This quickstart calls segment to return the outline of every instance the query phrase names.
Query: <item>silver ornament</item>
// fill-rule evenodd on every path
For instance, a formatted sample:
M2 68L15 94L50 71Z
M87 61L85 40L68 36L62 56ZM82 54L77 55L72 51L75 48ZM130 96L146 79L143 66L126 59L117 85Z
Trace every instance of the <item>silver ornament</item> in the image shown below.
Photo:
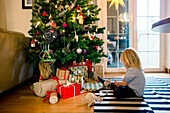
M81 50L83 49L79 48L75 51L79 54L83 51Z

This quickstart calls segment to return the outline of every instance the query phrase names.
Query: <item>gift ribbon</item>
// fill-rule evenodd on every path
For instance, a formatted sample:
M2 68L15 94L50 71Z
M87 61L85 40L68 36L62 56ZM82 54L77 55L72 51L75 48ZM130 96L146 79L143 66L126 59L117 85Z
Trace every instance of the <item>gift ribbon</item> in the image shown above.
M59 80L60 79L55 76L49 79L51 79L56 80L58 84L59 85L60 85Z
M67 88L70 86L73 86L74 88L74 97L75 95L75 84L74 86L72 82L70 85L66 85L60 86L59 93L60 91L60 96L61 94L61 89L62 87Z
M113 85L116 86L115 89L118 89L120 85L117 86L116 84L117 82L116 80Z
M50 91L52 92L48 91L46 92L47 96L46 95L45 99L43 99L43 102L45 102L47 98L49 98L52 93L58 93L55 91Z
M40 76L39 80L44 80L44 79L40 74Z
M60 70L65 70L64 79L66 78L66 70L70 71L66 68L63 67L59 69L58 74L59 75ZM69 71L68 78L70 78L70 73Z

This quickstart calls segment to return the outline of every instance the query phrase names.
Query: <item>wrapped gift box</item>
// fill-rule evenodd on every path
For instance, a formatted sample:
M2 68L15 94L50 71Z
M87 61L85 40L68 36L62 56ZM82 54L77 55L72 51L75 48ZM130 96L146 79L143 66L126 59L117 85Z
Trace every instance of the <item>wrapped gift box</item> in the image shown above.
M65 68L62 68L58 69L57 67L56 73L56 77L63 80L68 80L70 75L70 71L69 70Z
M68 67L73 66L88 66L88 72L92 72L92 62L89 60L84 61L86 62L80 63L74 63L76 62L72 63L68 63Z
M63 99L67 99L68 98L73 97L80 94L80 88L81 88L80 84L77 84L73 83L69 85L57 85L57 90L60 95Z
M42 97L46 96L46 92L49 91L56 90L56 87L57 85L67 83L67 80L59 80L55 77L51 78L50 79L38 82L35 82L33 85L33 89L36 95L40 97Z
M84 86L84 90L89 91L96 91L102 88L103 88L103 84L99 82L100 83L85 83Z
M94 73L95 77L99 76L100 77L103 79L104 77L104 68L103 64L95 64L94 68L95 72Z
M84 81L83 76L79 76L71 74L70 75L70 82L77 83L77 84L81 84L81 90L83 87Z
M68 67L70 71L71 71L73 75L82 76L83 76L84 81L86 82L88 79L88 66L70 66Z

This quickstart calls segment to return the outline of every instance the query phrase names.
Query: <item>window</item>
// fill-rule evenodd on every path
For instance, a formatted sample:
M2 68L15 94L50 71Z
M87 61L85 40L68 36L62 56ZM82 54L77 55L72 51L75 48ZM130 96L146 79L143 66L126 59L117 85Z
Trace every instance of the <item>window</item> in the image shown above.
M144 70L148 72L155 71L163 71L163 68L164 62L161 62L163 58L164 54L164 48L162 47L164 44L164 38L159 38L164 36L163 35L157 32L155 32L151 30L152 24L158 21L166 15L160 15L163 10L164 12L165 1L163 0L123 0L126 6L127 7L123 7L120 5L118 6L118 10L115 9L115 4L113 5L109 8L111 1L107 0L97 0L97 4L102 8L102 12L99 17L101 21L98 24L99 26L106 27L105 35L101 36L104 39L105 43L104 49L107 54L108 54L107 63L105 63L105 68L106 72L121 72L126 70L120 62L120 56L123 50L129 47L132 47L136 49L143 65ZM123 19L121 18L125 18L126 21L122 21ZM124 15L126 16L121 16ZM129 19L128 17L129 14Z
M124 49L128 48L129 46L129 23L128 12L129 14L128 5L128 0L124 0L125 6L118 5L118 9L116 9L115 5L111 5L113 6L109 7L112 1L108 1L107 4L107 52L108 56L107 60L107 67L110 68L118 68L123 67L122 63L120 63L120 56Z
M151 30L152 26L152 24L160 20L160 0L136 0L137 2L137 50L140 58L143 65L143 68L159 68L160 66L160 33L154 32Z

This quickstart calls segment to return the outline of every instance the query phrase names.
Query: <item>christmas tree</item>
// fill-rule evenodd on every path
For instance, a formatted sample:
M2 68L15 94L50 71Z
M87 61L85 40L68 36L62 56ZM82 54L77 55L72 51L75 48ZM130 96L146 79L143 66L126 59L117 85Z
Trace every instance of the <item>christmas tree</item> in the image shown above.
M93 4L91 0L35 0L34 7L32 12L33 18L30 22L32 22L31 28L28 33L33 37L30 41L29 47L25 48L26 54L26 58L27 62L32 63L36 66L38 66L39 61L44 62L49 61L54 62L55 60L56 65L69 63L75 61L79 63L87 59L95 63L99 63L102 57L106 57L103 51L103 47L104 41L96 36L97 34L104 33L104 28L98 28L98 26L94 23L100 19L97 16L101 10L98 6Z

